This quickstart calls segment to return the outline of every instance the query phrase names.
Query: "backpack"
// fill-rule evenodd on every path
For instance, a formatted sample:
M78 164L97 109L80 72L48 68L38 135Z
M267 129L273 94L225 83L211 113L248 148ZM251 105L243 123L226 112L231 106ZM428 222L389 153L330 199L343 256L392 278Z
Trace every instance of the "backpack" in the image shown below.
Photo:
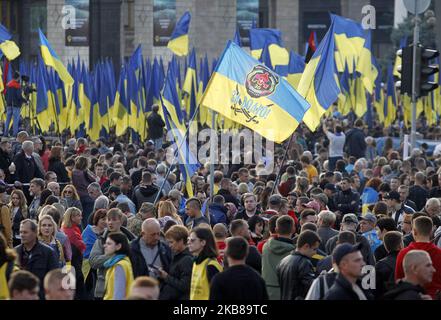
M323 299L327 293L334 283L337 273L333 272L328 272L325 270L323 270L313 283L310 288L307 295L306 300L323 300Z

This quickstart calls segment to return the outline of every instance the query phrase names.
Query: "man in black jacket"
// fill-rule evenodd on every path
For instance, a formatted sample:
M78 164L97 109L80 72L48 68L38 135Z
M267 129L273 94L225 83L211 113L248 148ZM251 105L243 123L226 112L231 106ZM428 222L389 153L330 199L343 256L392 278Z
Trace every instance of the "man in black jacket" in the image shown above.
M22 148L23 150L16 155L13 161L16 168L15 172L10 170L11 175L13 180L23 183L28 183L34 178L39 178L44 179L44 174L39 168L34 159L33 154L34 150L34 146L32 141L24 141Z
M238 199L231 194L230 189L232 182L230 178L223 178L220 183L220 188L218 192L218 195L222 195L225 199L225 203L232 203L238 208L240 207L240 203Z
M156 150L160 149L162 146L164 131L165 124L162 118L159 114L159 106L157 105L153 105L152 109L152 113L148 116L147 120L148 124L148 138L154 141L155 149Z
M376 286L375 295L377 298L382 296L394 283L394 279L396 263L397 257L399 252L403 247L403 242L401 233L397 231L390 231L385 234L383 239L384 243L385 249L387 253L386 257L378 261L375 266L376 282Z
M426 294L424 288L427 284L431 283L433 275L436 271L432 264L430 256L426 251L420 250L412 250L407 253L403 261L403 266L405 277L399 281L396 286L384 295L384 299L389 300L431 300L431 296Z
M360 247L363 257L365 261L368 265L375 265L375 261L374 256L368 241L364 236L356 232L358 221L357 217L353 214L346 214L342 220L340 231L350 231L354 233L356 237L356 243L360 243L361 247ZM326 244L326 253L331 254L336 246L338 240L338 236L333 236L335 237L330 238Z
M320 239L317 233L309 230L304 230L299 236L297 243L297 247L296 251L282 259L277 268L277 273L281 290L281 300L295 300L304 299L315 277L314 267L310 259L315 255L320 244Z
M179 225L174 225L166 232L165 236L173 253L173 258L169 267L169 270L168 274L164 269L159 269L159 277L163 280L163 284L159 298L161 300L188 300L190 291L193 263L193 257L187 247L187 241L189 234L187 228Z
M364 125L362 120L358 119L355 123L355 128L352 128L346 135L345 147L347 152L349 156L353 156L357 159L365 157L367 145L365 141L366 136L363 131L363 127Z
M246 221L242 219L233 220L230 225L230 233L232 237L240 236L244 238L249 242L251 241L249 226ZM249 252L246 259L246 264L256 270L260 275L262 267L262 262L260 253L254 245L250 245L248 250ZM224 267L228 266L228 260L224 261Z
M345 243L337 246L333 253L333 261L338 267L338 274L333 285L325 295L324 300L372 300L372 295L361 287L360 280L362 274L362 270L365 265L363 257L360 251L360 244L353 245Z
M43 286L44 282L44 278L47 273L52 270L58 268L58 260L54 251L48 246L38 241L37 235L38 227L36 223L33 220L28 219L21 221L20 228L21 244L14 248L18 256L18 261L20 269L29 271L39 278L40 282L40 294L39 292L40 299L44 299L44 290Z
M144 171L142 174L142 180L140 185L136 186L133 192L132 200L135 205L137 210L139 210L142 204L146 202L154 203L158 194L159 190L158 186L153 183L153 179L152 174L148 171Z
M256 300L254 301L268 300L268 296L265 283L261 276L253 269L246 265L245 261L248 253L249 246L247 242L244 238L239 236L231 238L227 241L227 246L225 254L228 260L228 268L214 276L211 282L210 293L210 300Z
M337 209L336 213L337 217L340 216L340 217L346 214L351 213L357 214L359 210L360 198L359 193L351 189L351 178L346 177L342 179L340 185L341 191L339 191L335 194L334 201L336 205Z
M6 88L6 97L7 113L5 125L4 136L8 136L9 131L9 127L11 119L13 119L13 136L16 136L19 130L20 113L22 104L26 101L25 100L22 95L22 91L20 83L20 74L16 71L12 80L7 83Z
M160 225L156 218L148 218L143 222L141 236L139 237L131 243L131 254L130 258L132 263L134 277L143 276L149 276L158 279L160 278L160 270L162 269L168 273L172 258L171 248L164 242L160 240Z

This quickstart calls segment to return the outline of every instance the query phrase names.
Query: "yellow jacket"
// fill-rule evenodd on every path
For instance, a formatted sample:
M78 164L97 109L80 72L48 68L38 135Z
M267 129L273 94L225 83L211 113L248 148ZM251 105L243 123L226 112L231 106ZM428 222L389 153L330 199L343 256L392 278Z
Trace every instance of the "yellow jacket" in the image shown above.
M115 287L115 274L117 266L121 266L124 271L125 277L125 299L129 294L132 283L134 280L132 268L132 265L129 258L127 256L120 260L108 269L107 268L105 279L105 291L104 300L113 300Z
M209 300L210 290L210 284L208 280L207 271L207 266L210 265L215 266L221 273L222 267L215 258L207 258L199 264L193 263L192 275L191 280L190 296L190 300Z

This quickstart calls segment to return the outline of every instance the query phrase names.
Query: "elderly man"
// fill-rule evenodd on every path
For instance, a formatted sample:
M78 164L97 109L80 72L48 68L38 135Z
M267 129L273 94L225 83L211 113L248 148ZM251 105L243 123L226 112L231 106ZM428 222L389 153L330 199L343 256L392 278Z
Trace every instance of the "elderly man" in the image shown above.
M15 172L10 167L10 172L14 180L23 183L28 183L34 178L39 178L44 179L44 174L39 167L33 155L34 151L34 143L31 141L24 141L22 147L23 150L16 155L13 161L15 165Z
M439 217L441 214L441 201L437 198L431 198L429 199L428 199L425 205L424 210L428 215L430 218L437 216Z
M91 198L95 201L99 196L103 195L100 184L98 182L94 182L90 184L89 185L87 188L88 193Z
M169 271L169 267L172 259L172 255L170 247L164 242L160 240L160 225L157 219L153 218L148 218L143 222L142 227L141 235L131 243L131 257L134 277L143 276L148 276L159 279L159 269L162 269L167 272Z

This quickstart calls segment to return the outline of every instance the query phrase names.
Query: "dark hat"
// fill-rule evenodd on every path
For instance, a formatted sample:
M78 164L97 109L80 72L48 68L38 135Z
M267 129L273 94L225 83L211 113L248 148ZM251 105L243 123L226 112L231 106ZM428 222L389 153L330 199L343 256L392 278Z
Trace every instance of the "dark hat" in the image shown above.
M347 255L361 250L361 243L355 244L357 245L352 245L348 243L344 243L336 246L332 254L333 260L333 262L339 265L342 259Z
M331 183L327 183L324 187L324 189L327 189L333 191L331 192L336 192L337 190L336 186L335 185Z
M400 201L400 195L399 193L395 191L390 191L392 192L386 193L383 197L384 199L388 199L393 200Z

